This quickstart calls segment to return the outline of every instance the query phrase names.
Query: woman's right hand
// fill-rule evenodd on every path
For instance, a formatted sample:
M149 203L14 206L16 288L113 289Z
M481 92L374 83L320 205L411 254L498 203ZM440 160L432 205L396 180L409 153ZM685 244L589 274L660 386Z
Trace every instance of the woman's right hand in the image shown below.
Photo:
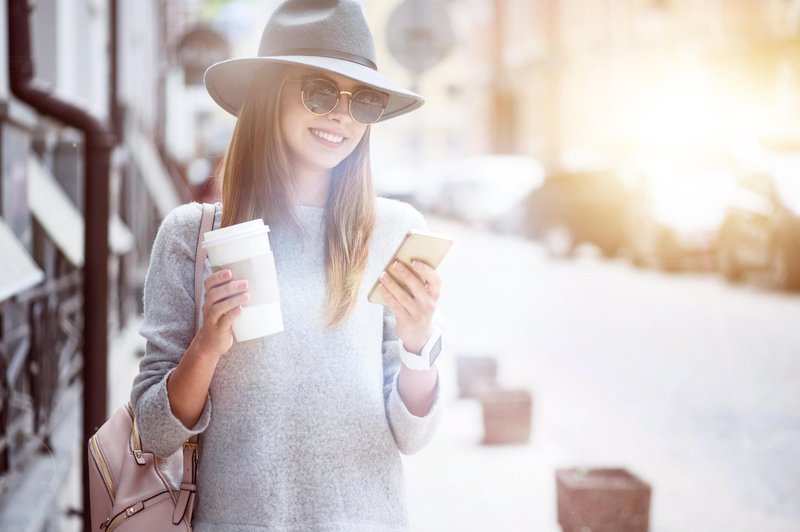
M203 325L195 337L195 341L202 352L212 356L219 357L229 351L233 343L232 323L242 313L242 305L246 304L249 299L247 280L232 280L232 270L225 269L214 273L205 280L205 297L202 309L203 315Z

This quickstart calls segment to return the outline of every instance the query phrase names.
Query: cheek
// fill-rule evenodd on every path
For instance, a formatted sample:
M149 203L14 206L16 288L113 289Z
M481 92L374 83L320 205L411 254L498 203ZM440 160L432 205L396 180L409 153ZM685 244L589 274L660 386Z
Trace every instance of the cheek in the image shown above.
M366 132L368 126L364 125L361 125L357 127L359 128L354 130L352 139L351 140L351 147L352 145L351 153L360 142Z
M284 139L288 139L291 135L291 128L289 127L291 123L291 117L286 115L289 114L284 111L286 110L282 110L279 119L279 125L280 131Z
M298 129L298 126L301 125L306 112L302 105L284 91L281 96L279 115L279 122L283 135L291 135L293 129Z
M284 107L282 110L279 121L281 133L284 139L290 142L297 142L302 136L304 128L302 121L296 110L289 107Z

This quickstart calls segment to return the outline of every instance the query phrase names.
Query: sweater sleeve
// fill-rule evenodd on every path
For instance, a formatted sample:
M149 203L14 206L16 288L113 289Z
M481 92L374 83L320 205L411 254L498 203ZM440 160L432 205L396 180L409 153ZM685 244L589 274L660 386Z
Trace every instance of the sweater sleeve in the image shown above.
M194 337L194 280L195 254L202 207L196 203L177 207L162 222L154 243L144 287L144 320L139 332L146 340L145 356L140 363L140 371L133 383L131 401L134 406L138 425L144 444L158 456L165 457L173 453L191 436L202 432L208 425L211 413L211 400L207 397L201 415L195 426L188 428L172 413L167 392L167 381Z
M393 435L399 449L403 454L412 454L420 450L429 443L433 436L439 423L442 413L440 386L441 374L437 378L434 390L434 399L430 411L423 417L416 416L409 411L399 394L397 383L400 367L400 350L404 350L403 344L396 334L395 329L396 318L388 307L384 307L383 322L383 347L384 395L388 421ZM421 230L427 230L427 225L422 215L416 209L412 209L410 229Z
M397 383L400 367L400 350L404 348L401 341L394 333L395 316L385 307L384 316L383 365L384 369L384 394L388 421L393 435L399 449L403 454L412 454L422 449L432 439L441 418L440 376L438 375L434 390L434 399L430 411L423 417L416 416L409 411L399 394Z

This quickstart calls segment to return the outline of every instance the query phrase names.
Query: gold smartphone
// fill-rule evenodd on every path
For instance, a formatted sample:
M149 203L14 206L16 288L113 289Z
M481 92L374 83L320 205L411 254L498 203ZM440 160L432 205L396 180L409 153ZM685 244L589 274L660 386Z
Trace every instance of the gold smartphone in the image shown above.
M418 231L409 231L405 236L392 257L384 269L396 281L405 289L406 287L400 280L391 266L396 259L411 271L417 273L410 265L413 260L421 261L432 267L437 268L449 249L453 241L449 236ZM368 294L368 301L377 304L386 304L379 288L380 283L377 279Z

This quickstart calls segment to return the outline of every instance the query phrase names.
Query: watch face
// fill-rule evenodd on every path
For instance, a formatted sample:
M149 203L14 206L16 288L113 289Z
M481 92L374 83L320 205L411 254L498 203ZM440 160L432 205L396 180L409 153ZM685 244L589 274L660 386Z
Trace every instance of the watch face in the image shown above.
M429 360L431 367L437 358L441 351L441 335L432 348L430 352L430 360Z

